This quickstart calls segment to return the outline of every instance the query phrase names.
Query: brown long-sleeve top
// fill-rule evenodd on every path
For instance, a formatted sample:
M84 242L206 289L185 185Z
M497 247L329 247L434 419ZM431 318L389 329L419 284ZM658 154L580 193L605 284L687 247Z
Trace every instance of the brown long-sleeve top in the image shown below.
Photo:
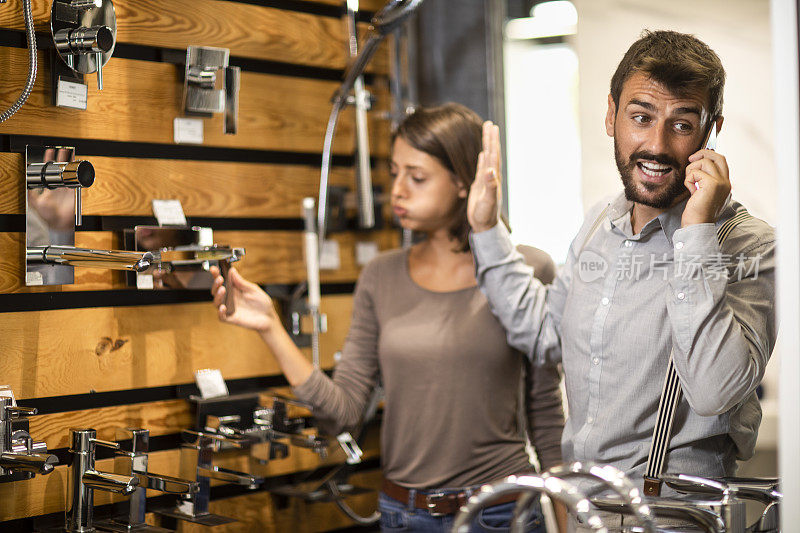
M370 394L380 377L386 393L381 434L381 459L385 478L410 488L462 487L484 483L531 468L517 420L518 388L525 359L506 343L506 333L489 309L487 301L477 287L448 292L433 292L416 285L409 275L407 251L397 250L382 254L365 267L356 286L352 321L341 359L332 379L316 369L307 381L293 389L297 397L311 404L322 428L334 434L358 425ZM528 432L544 468L561 462L560 439L564 424L556 369L538 366L529 372Z

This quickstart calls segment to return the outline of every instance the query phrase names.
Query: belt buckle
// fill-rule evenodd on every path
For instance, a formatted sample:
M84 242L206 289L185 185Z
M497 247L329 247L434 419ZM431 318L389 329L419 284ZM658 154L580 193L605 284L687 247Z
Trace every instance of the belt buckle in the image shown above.
M448 493L442 492L437 492L425 495L426 507L428 511L430 516L435 517L445 516L447 513L436 512L434 510L438 502L431 501L434 499L440 499L446 497Z

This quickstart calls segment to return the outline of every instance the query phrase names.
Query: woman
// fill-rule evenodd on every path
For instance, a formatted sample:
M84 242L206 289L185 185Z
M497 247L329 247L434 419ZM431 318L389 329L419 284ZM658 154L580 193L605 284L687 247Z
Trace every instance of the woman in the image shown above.
M462 105L451 104L416 111L405 119L394 135L391 162L393 210L403 227L427 236L409 249L385 252L365 267L357 283L351 327L333 380L312 366L286 333L267 295L232 269L230 274L235 300L235 313L226 316L224 282L215 270L214 299L221 320L258 331L276 358L298 398L314 406L314 413L321 426L334 434L358 424L369 397L379 378L386 389L381 440L384 484L379 503L383 531L449 531L454 514L474 488L513 473L532 471L517 417L519 384L524 358L507 345L504 331L490 312L487 301L477 288L466 216L467 199L483 143L488 148L497 127L487 123L482 134L481 119ZM557 374L553 369L537 369L529 386L532 441L545 468L560 462L560 437L563 424ZM506 530L515 504L504 502L482 511L474 531ZM497 154L481 154L481 173L490 161L499 160ZM540 512L532 519L531 530L544 529Z

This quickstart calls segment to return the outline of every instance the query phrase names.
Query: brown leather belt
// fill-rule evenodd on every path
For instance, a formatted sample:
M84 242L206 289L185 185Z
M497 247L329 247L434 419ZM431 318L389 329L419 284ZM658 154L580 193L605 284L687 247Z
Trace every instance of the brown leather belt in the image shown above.
M414 507L428 511L433 516L454 515L467 501L471 494L465 490L453 493L451 492L421 491L417 491L414 498ZM393 499L401 502L406 505L409 500L410 490L394 483L388 480L384 479L382 487L382 491L388 496ZM518 498L519 493L514 493L498 499L491 505L498 505L513 502Z

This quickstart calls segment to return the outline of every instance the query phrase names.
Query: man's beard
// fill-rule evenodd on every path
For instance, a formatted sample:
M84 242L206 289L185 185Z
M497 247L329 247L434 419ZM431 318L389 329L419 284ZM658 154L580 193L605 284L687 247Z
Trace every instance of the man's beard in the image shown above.
M645 151L636 151L629 157L628 161L624 161L615 138L614 143L615 159L624 187L625 195L627 200L647 206L659 209L667 209L673 206L676 199L685 194L687 190L684 184L685 178L685 166L680 165L674 158L665 154L655 154ZM654 196L645 196L637 188L637 184L633 181L638 159L651 160L660 164L672 166L674 179L662 192ZM649 192L653 192L664 186L644 182L640 184Z

